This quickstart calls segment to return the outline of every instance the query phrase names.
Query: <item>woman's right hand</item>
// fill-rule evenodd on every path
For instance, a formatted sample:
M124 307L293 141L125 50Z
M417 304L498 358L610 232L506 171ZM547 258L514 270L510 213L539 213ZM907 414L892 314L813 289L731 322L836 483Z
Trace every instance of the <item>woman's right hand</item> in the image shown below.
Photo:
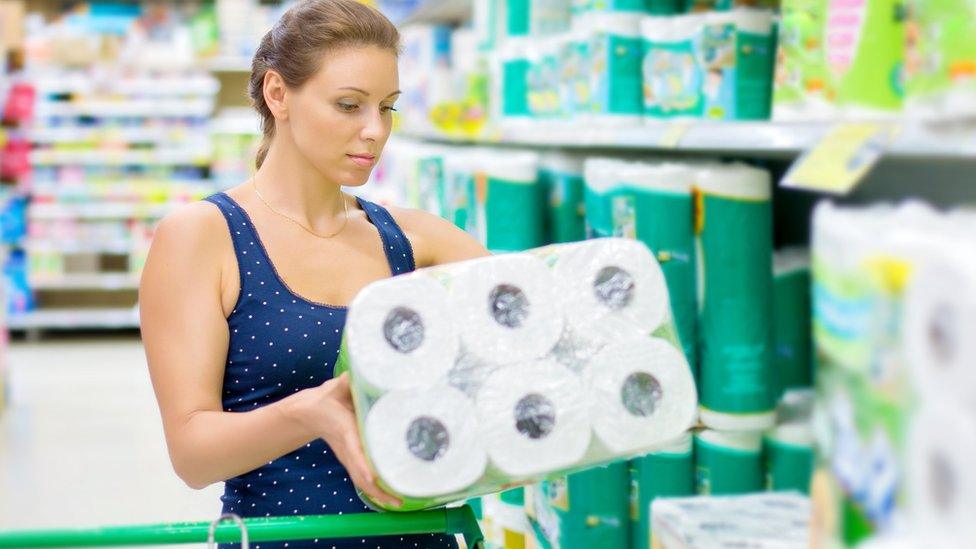
M315 396L310 404L307 417L311 428L325 440L345 468L354 484L372 500L387 507L399 507L402 503L398 499L379 488L375 475L370 468L363 451L347 373L342 374L309 391Z

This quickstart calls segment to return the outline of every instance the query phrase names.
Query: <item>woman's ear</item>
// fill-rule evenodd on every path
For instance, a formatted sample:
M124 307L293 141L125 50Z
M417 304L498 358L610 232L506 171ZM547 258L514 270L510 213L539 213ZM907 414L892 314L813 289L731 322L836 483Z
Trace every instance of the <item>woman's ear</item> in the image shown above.
M288 120L288 111L286 102L287 92L287 88L280 74L272 70L268 70L265 75L263 83L263 92L266 104L276 120Z

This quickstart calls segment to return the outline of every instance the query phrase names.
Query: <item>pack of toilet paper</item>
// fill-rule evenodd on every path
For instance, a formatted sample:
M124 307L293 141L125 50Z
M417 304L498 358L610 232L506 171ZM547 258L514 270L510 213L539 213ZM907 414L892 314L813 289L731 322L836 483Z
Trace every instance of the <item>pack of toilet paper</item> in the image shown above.
M608 238L534 249L429 268L377 282L364 288L350 306L336 373L348 370L365 453L384 489L404 500L403 511L426 508L637 455L686 432L696 419L697 398L694 380L675 333L665 280L659 265L645 245L630 239Z
M942 213L916 201L895 206L839 207L826 203L815 210L812 254L814 337L817 354L816 404L813 422L818 466L810 493L817 503L817 516L831 518L819 525L818 537L850 544L908 529L929 539L947 540L938 546L964 546L976 535L970 517L976 501L976 488L969 464L976 460L972 390L976 385L976 351L972 335L976 329L976 265L970 252L976 233L971 214Z

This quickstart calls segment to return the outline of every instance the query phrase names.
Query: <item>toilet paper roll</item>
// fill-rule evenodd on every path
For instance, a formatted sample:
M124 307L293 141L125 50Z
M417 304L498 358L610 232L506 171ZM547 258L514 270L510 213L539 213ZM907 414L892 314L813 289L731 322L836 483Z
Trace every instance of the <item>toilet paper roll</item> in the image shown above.
M633 13L595 13L589 16L592 30L589 47L591 58L591 89L593 93L590 121L599 125L616 127L638 125L642 119L643 104L642 95L642 41L640 29L641 15Z
M603 447L593 453L607 452L609 457L626 456L675 439L692 426L695 420L697 400L694 382L682 352L664 340L639 336L609 344L595 354L582 375L590 403L590 416L596 440Z
M540 176L547 190L549 218L549 241L555 243L579 241L585 239L584 197L583 158L578 155L572 155L563 153L549 152L542 156L540 162Z
M613 198L622 188L621 180L618 176L626 164L618 160L599 158L594 158L585 160L584 167L584 203L586 230L586 238L606 237L614 235Z
M762 432L725 432L706 429L695 435L694 442L696 461L696 484L699 495L708 495L741 494L761 491L763 487L762 452Z
M484 213L485 225L485 245L489 250L503 252L520 251L543 245L546 241L545 230L546 196L538 176L539 156L535 153L529 152L517 153L492 151L484 164L483 178L475 178L476 198Z
M428 385L444 376L454 363L458 348L457 324L448 305L448 297L443 287L434 280L419 274L410 274L377 281L361 290L349 307L344 336L345 357L358 386L367 392L374 394L390 390Z
M788 389L812 386L813 378L812 364L811 317L809 252L805 249L789 248L777 251L774 255L773 304L773 356L777 395Z
M691 433L685 433L674 442L658 448L644 456L631 460L631 534L634 547L651 547L651 506L654 500L663 497L674 497L691 496L695 494L694 477L693 443Z
M402 496L422 498L454 493L469 487L483 475L487 462L485 448L477 433L477 414L473 401L457 390L449 387L437 387L420 391L412 390L395 391L383 395L367 413L364 430L366 452L381 481L395 493Z
M485 382L478 393L477 402L481 436L487 448L492 470L504 477L515 479L566 468L579 462L589 445L591 434L587 403L579 378L553 360L543 360L524 365L511 366L496 370Z
M939 544L940 547L968 547L976 537L976 524L972 517L976 504L976 470L972 467L976 459L976 423L970 409L927 402L913 420L906 446L908 453L907 465L909 512L913 530L921 532L936 532L945 535L951 543Z
M502 364L534 359L550 352L560 337L564 327L563 308L565 297L561 294L552 275L538 258L528 254L508 254L488 257L439 268L440 276L447 275L452 322L456 323L466 350L486 360Z
M561 289L561 295L572 303L573 313L566 318L572 328L583 334L601 333L605 334L636 329L648 335L670 322L670 307L666 285L660 266L643 243L634 240L621 238L603 238L576 243L550 246L533 251L550 266Z
M963 402L976 403L976 298L976 259L960 253L970 241L946 253L934 253L925 263L907 291L903 330L909 367L917 387L928 397L937 400L951 395Z
M766 465L766 489L774 491L794 491L809 493L814 464L813 433L811 423L791 423L778 426L764 434L763 442Z

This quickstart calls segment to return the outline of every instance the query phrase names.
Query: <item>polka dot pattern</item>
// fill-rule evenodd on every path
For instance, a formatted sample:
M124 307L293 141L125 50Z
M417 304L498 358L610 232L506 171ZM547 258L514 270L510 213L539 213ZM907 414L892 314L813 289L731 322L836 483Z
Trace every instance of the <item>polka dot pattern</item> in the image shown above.
M234 309L228 320L230 339L222 393L224 411L245 412L267 405L306 388L317 386L331 378L337 357L347 308L310 301L292 291L277 273L256 230L244 209L223 192L207 198L221 210L229 226L239 267L241 291ZM342 514L371 512L357 496L354 485L328 445L323 440L316 440L253 471L226 481L222 511L248 517L291 516L317 514ZM405 537L301 540L287 542L251 544L266 549L297 548L394 547L453 548L457 546L453 536L427 535ZM386 209L367 201L358 199L370 222L377 228L393 275L414 271L415 267L410 243ZM234 547L238 544L222 544L221 547Z

